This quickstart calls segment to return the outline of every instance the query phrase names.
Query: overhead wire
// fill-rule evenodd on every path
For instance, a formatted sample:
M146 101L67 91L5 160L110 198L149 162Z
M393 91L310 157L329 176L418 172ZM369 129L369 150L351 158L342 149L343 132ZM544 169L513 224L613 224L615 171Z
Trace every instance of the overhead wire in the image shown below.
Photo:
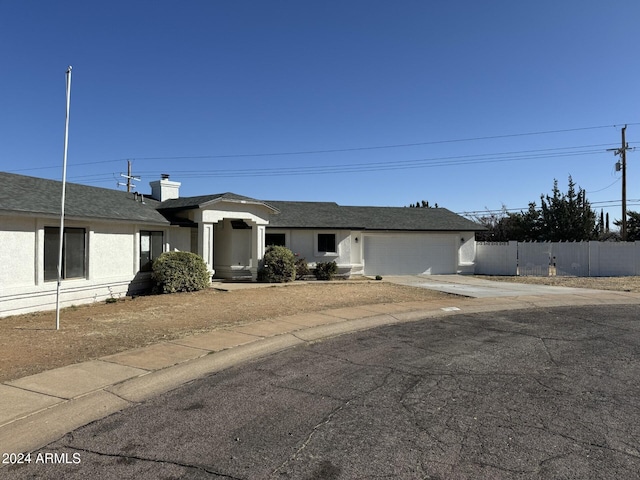
M604 149L592 147L607 147L613 144L598 144L584 146L562 147L551 149L543 149L456 156L377 162L364 162L344 164L282 167L271 167L244 169L188 170L173 170L173 173L179 175L183 178L204 177L226 178L307 175L381 171L441 167L463 165L507 162L601 154ZM137 175L143 176L150 175L157 175L157 171L138 171Z
M409 143L359 147L310 150L277 152L265 152L246 154L219 154L188 156L162 156L132 157L86 162L70 163L69 166L81 166L120 162L128 160L184 160L261 157L278 156L305 155L350 152L371 150L403 148L432 145L459 143L486 140L490 140L552 134L574 132L608 128L617 128L618 124L608 125L530 132L453 139ZM50 166L34 167L10 170L11 173L59 168L59 164ZM629 126L640 125L639 122L625 124Z

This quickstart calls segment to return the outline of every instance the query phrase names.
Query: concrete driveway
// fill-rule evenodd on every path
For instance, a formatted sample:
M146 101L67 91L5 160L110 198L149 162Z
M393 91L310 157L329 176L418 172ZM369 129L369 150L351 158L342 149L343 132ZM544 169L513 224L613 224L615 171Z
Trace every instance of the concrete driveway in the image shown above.
M383 280L397 284L418 287L459 295L476 298L505 297L549 295L564 295L571 294L588 295L594 293L601 293L601 290L527 284L491 281L463 275L409 275L405 276L385 276Z

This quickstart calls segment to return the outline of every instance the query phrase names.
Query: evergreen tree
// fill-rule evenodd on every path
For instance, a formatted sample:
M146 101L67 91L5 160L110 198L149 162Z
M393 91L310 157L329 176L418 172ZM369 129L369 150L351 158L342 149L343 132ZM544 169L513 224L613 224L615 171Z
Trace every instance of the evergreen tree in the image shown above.
M439 208L437 203L436 202L434 207L431 207L428 201L423 200L421 201L414 203L416 204L411 203L408 208Z
M596 215L586 198L586 192L580 188L576 192L574 183L571 176L569 176L568 190L566 194L559 191L557 180L554 180L552 195L541 196L540 224L540 240L557 241L583 241L595 238L596 234Z
M627 241L635 241L640 240L640 212L631 211L627 211L627 225L626 227ZM619 220L614 221L614 225L621 227L623 221Z

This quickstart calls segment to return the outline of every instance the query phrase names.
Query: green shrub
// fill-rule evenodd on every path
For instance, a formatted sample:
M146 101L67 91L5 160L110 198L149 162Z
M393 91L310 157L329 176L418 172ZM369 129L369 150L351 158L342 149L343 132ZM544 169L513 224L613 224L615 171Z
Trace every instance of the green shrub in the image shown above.
M375 278L375 280L380 281L382 280L382 276L380 275L376 275Z
M315 276L317 280L331 280L337 272L339 270L335 261L330 262L318 262L314 271Z
M307 262L305 258L297 257L295 264L295 280L301 280L305 277L311 275L311 271L310 270Z
M210 283L210 275L206 265L202 257L190 252L164 252L153 263L153 269L152 278L155 283L154 290L155 293L170 293L196 291L204 289L208 287Z
M258 272L258 281L270 283L281 283L293 281L295 277L296 267L296 259L292 251L282 246L271 246L266 249L263 261L263 265Z

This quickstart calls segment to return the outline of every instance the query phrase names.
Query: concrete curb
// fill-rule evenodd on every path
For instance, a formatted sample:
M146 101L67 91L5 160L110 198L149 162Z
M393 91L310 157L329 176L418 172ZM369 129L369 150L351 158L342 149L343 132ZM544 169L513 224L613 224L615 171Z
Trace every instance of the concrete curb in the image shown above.
M42 447L75 429L199 378L228 368L235 365L304 344L381 326L461 314L545 307L611 304L640 304L640 295L617 292L595 293L583 294L465 299L458 297L441 304L426 303L382 304L330 310L261 321L227 330L219 330L103 357L97 360L64 367L0 384L0 450L5 453L26 453Z

